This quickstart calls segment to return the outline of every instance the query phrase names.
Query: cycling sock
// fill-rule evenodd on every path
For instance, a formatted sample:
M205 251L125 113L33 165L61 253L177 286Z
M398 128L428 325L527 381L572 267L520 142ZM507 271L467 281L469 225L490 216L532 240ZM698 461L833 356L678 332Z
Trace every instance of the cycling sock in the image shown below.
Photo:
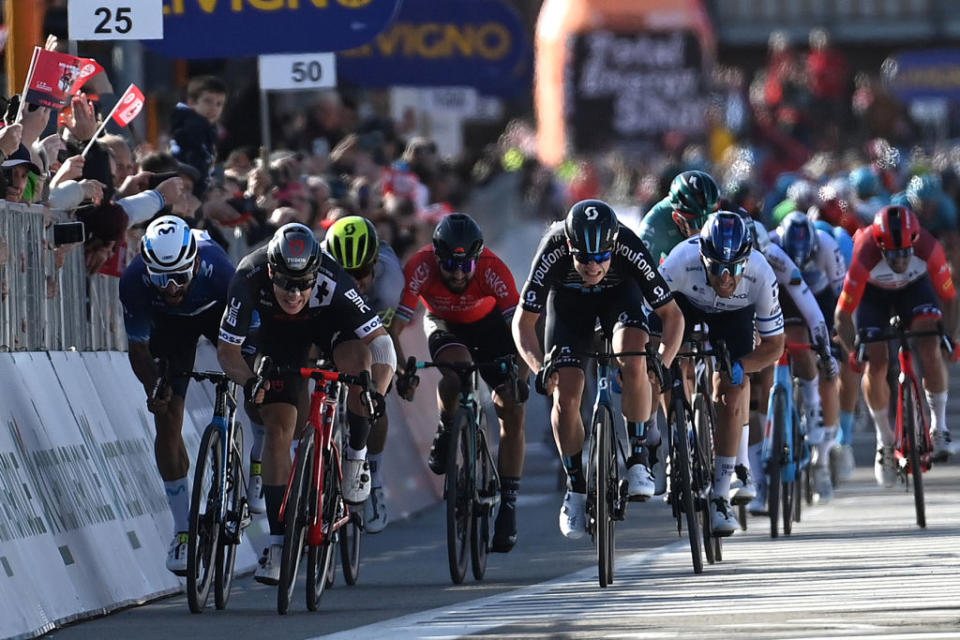
M349 447L354 450L358 450L365 449L368 436L371 429L371 423L369 418L355 413L347 409L347 420L349 427Z
M819 376L815 376L812 380L799 379L799 383L802 396L807 417L807 432L809 436L813 429L820 426L817 422L816 417L821 405L821 401L819 391Z
M894 441L894 435L890 427L887 406L879 410L875 410L871 407L867 407L874 422L876 431L878 444L889 446L893 445Z
M659 445L662 437L659 427L659 412L655 410L651 418L645 424L645 435L648 446L655 447Z
M632 457L639 456L646 444L645 433L645 422L630 421L625 419L627 427L627 432L630 436L631 450Z
M284 525L280 518L280 511L286 490L286 485L264 485L264 496L266 507L266 512L269 525L269 534L283 536L285 532Z
M845 445L853 445L853 430L855 415L853 412L848 412L841 410L839 415L840 427L840 433L838 439L838 443Z
M189 510L190 488L186 477L180 479L171 481L165 481L164 484L166 496L170 510L173 516L175 532L187 532L189 528Z
M568 490L578 493L586 493L585 479L582 466L582 450L568 456L563 456L562 461L568 477L567 486Z
M382 487L383 485L381 473L381 468L383 452L377 454L367 453L367 460L369 464L371 478L371 487Z
M749 424L744 424L742 427L742 432L736 458L736 464L749 467L749 457L748 453L749 447Z
M501 476L501 500L502 504L508 504L515 506L519 490L520 478L518 477Z
M263 448L264 446L265 430L262 424L259 424L251 420L250 424L253 435L253 439L250 454L250 460L252 465L255 462L259 463L262 459Z
M925 395L930 409L931 421L930 430L942 430L945 432L949 431L945 416L947 400L948 395L947 391L936 393L925 390Z
M751 471L755 478L760 478L764 475L762 459L762 451L763 443L761 442L749 446L748 453L748 457Z
M367 449L365 446L359 449L356 449L349 445L348 445L345 452L347 460L361 460L359 461L365 460L367 453Z
M818 446L818 460L823 464L828 464L830 451L836 443L836 439L838 431L838 425L824 426L824 438Z
M716 456L716 465L714 481L714 497L722 497L729 500L730 482L735 471L736 457L732 456Z

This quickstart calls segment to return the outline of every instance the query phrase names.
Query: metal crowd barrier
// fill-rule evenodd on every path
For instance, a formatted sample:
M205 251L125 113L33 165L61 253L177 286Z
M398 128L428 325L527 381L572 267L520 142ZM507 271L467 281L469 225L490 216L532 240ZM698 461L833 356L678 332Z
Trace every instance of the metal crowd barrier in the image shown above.
M58 269L52 241L52 221L64 216L41 207L15 204L0 200L0 351L92 350L126 350L126 342L118 293L118 278L99 274L87 277L82 247L74 247L65 254L62 267Z

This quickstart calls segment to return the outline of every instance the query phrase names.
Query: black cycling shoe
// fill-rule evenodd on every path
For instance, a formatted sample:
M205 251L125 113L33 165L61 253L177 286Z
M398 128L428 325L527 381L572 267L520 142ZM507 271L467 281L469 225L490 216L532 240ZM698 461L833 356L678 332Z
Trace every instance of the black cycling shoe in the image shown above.
M512 503L502 502L499 512L494 525L494 534L491 546L491 551L499 553L507 553L514 547L517 541L516 506Z
M446 466L447 450L450 437L449 430L444 428L440 428L435 435L428 458L428 465L432 472L438 475L444 475L446 471Z

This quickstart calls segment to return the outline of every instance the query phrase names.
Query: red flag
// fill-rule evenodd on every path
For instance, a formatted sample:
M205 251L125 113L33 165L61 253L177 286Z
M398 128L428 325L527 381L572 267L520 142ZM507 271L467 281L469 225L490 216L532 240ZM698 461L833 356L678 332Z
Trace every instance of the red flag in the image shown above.
M139 114L143 107L145 102L144 94L135 85L131 84L121 98L114 109L113 120L121 126L127 126Z
M94 75L103 71L102 67L93 59L75 57L70 55L38 48L35 63L27 85L26 102L56 109L60 109L68 104L70 97L77 94L86 81Z

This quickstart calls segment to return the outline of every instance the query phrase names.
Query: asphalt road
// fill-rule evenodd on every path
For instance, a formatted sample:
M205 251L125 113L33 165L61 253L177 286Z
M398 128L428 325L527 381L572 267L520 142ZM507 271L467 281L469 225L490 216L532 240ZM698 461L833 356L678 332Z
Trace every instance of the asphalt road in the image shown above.
M539 441L529 443L527 469L519 506L520 540L510 554L491 554L486 579L453 586L447 573L443 513L439 506L405 521L391 523L383 533L365 537L359 584L348 588L338 573L336 586L324 594L320 612L309 614L299 593L288 616L275 613L276 591L245 577L238 580L227 610L190 614L184 596L173 597L52 632L50 636L66 639L202 637L209 640L242 637L310 638L331 634L346 638L495 636L500 637L569 637L628 636L650 638L685 636L766 638L842 636L852 638L893 637L960 637L960 465L940 466L927 475L928 529L916 528L911 493L878 488L872 480L872 434L862 433L858 442L858 470L854 481L839 489L835 502L807 509L792 538L770 539L766 520L752 519L748 530L726 540L723 563L706 567L702 576L693 575L686 538L678 538L667 506L658 500L629 506L626 523L618 528L617 580L606 590L597 585L594 549L588 539L570 542L560 535L556 522L561 495L556 489L555 453Z

